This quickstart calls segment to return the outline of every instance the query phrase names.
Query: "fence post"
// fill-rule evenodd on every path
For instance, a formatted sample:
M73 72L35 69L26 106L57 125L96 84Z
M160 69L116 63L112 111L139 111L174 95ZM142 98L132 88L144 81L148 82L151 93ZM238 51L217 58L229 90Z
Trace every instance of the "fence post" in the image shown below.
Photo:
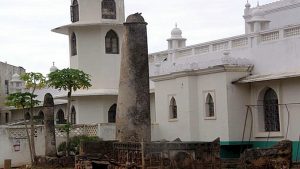
M4 169L11 169L11 159L5 159L4 162Z

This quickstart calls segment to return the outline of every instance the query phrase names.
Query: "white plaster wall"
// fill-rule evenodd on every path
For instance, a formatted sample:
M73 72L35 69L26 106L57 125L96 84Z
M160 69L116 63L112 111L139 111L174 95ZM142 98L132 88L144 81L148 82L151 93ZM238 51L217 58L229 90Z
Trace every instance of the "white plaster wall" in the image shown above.
M247 73L243 72L228 72L226 73L227 81L227 86L226 84L227 92L228 116L229 138L229 139L224 141L238 141L242 140L242 137L246 114L247 107L245 106L250 104L250 93L251 89L249 84L232 84L232 82L237 80L247 75ZM247 123L249 126L250 122L250 118L248 118L248 121ZM247 132L246 135L248 134Z
M91 75L91 82L92 86L91 89L100 89L98 88L107 89L117 89L119 84L120 68L121 54L105 54L105 37L107 32L112 29L118 34L119 40L119 50L121 53L121 46L123 31L123 26L103 26L101 27L89 27L73 30L76 34L77 40L77 50L78 56L71 56L71 67L79 69Z
M0 126L0 136L1 134L0 141L0 148L1 146L0 155L0 168L4 166L3 165L4 159L11 159L12 161L12 165L15 166L13 167L31 163L30 162L30 157L28 143L26 139L20 139L20 150L19 152L15 152L13 147L14 143L13 139L9 137L7 131L4 126ZM37 135L39 136L35 138L36 146L36 151L37 155L44 155L45 153L44 146L45 148L44 130L40 126L37 130Z
M262 43L257 47L251 49L249 54L250 56L249 58L255 66L253 72L255 74L263 74L276 73L289 72L298 71L300 66L300 61L299 57L300 51L299 45L300 47L300 37L296 37L298 38L291 38L283 39L279 41L264 42ZM276 69L273 67L276 66Z
M300 14L300 8L298 7L296 8L294 8L286 10L282 10L277 12L268 13L265 16L266 19L271 21L269 27L269 29L272 29L282 27L288 25L292 25L299 24L300 22L300 17L299 12Z
M155 101L155 95L156 94L152 93L150 95L150 109L151 119L151 123L154 124L156 123L156 116Z
M79 22L94 22L113 23L122 23L125 21L124 10L124 0L115 0L116 4L116 10L117 18L115 19L102 19L101 4L102 0L80 0L78 1L79 5Z
M189 81L187 77L183 77L185 78L180 78L176 79L157 82L156 83L155 101L156 111L157 122L159 125L159 131L157 131L160 135L159 139L173 140L179 138L184 141L191 140L189 121L190 116L189 113L189 106L188 99ZM177 112L178 120L169 120L169 106L171 97L175 97L177 105Z
M223 140L229 140L228 116L227 93L227 87L226 89L227 84L226 73L224 72L222 73L211 74L200 76L198 78L198 94L199 102L198 106L199 112L199 125L200 123L199 132L200 137L199 140L204 141L211 141L219 137ZM205 119L205 97L203 93L207 91L215 91L215 111L216 119L209 120Z
M113 104L117 103L117 96L92 96L88 97L79 97L77 98L78 108L77 114L79 124L90 124L107 123L108 121L108 117L107 112L108 114L109 109Z
M254 84L252 84L251 95L251 100L253 104L257 104L256 102L257 96L259 91L265 87L272 87L277 93L279 100L279 104L299 103L300 103L300 78L290 78L290 79L270 81L266 82L262 82ZM289 113L290 111L289 124L290 124L288 133L287 138L293 141L298 141L299 139L300 132L299 128L299 124L300 114L299 115L300 105L298 104L288 105ZM288 117L288 111L284 105L279 107L281 122L281 131L279 135L270 134L270 141L276 141L285 139L287 133ZM258 134L256 129L258 125L258 122L256 118L254 118L253 137L252 139L258 141L267 141L268 133L263 136ZM256 116L257 110L253 107L254 116Z

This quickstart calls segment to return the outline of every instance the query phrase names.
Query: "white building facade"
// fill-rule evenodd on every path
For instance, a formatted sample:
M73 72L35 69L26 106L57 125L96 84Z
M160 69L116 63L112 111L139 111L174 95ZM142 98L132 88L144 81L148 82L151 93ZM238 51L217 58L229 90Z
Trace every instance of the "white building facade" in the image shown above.
M246 4L244 16L245 20L245 34L237 36L190 46L186 46L186 39L182 37L182 31L176 26L171 33L171 38L167 39L168 43L168 49L160 52L149 54L151 89L151 116L153 125L152 136L153 141L162 139L171 140L178 138L184 141L210 141L220 136L221 140L223 157L233 157L240 152L240 147L246 143L253 147L267 147L283 139L289 139L294 141L294 159L298 154L297 150L300 132L298 123L300 106L300 47L300 0L283 0L252 8L250 4ZM123 33L123 23L125 19L123 0L71 0L71 14L72 23L52 30L67 35L70 43L70 62L71 68L81 69L92 76L92 87L88 90L75 92L72 104L76 110L76 123L81 124L101 123L114 129L115 113L119 82L122 39Z

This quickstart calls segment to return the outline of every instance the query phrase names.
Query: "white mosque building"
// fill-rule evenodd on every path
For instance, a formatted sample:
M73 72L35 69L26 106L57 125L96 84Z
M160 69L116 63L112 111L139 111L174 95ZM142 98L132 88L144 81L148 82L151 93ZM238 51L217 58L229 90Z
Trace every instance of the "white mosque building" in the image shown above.
M272 3L252 8L250 4L246 4L244 13L245 25L245 34L190 46L186 46L186 39L182 37L182 31L176 26L171 33L171 38L167 39L168 43L168 49L160 52L149 54L151 89L151 116L153 125L152 140L172 140L178 138L184 141L211 141L220 136L222 147L222 156L235 156L235 148L246 143L253 147L266 147L284 139L294 140L294 158L299 153L296 148L299 144L300 90L300 0L281 0ZM121 52L124 16L124 0L73 0L71 5L72 23L52 30L55 32L64 34L69 37L70 45L70 64L72 68L80 69L90 74L92 78L92 88L86 91L75 92L73 104L76 110L76 122L80 124L89 123L100 123L114 126L115 112L119 84Z
M240 152L240 147L244 145L261 148L270 146L281 140L288 139L293 141L293 156L295 161L299 153L298 149L300 132L300 21L300 0L280 0L272 3L252 8L250 4L246 4L244 13L245 25L245 34L193 45L186 47L186 39L182 37L182 32L177 26L172 30L167 50L149 54L149 64L151 85L150 89L151 100L152 140L172 140L179 138L183 141L211 141L219 137L221 138L222 157L236 157ZM91 75L92 87L88 90L76 91L73 96L72 109L72 122L78 124L100 124L100 137L106 140L115 139L115 118L120 72L121 51L123 32L123 22L125 21L124 0L71 0L71 19L72 23L53 29L54 32L64 34L69 37L70 51L70 67L82 70ZM62 94L54 96L59 99L66 97Z

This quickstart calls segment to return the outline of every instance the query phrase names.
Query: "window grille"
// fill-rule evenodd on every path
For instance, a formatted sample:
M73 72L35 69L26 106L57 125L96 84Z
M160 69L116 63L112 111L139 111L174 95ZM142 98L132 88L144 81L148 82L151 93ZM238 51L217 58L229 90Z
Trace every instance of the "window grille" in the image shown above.
M26 119L24 120L30 120L31 117L29 112L26 113L24 118Z
M261 40L262 42L275 40L278 39L279 39L279 31L274 32L269 33L261 34Z
M288 37L300 35L300 27L297 27L293 28L285 29L284 32L285 37Z
M214 117L215 115L215 107L212 95L209 93L208 94L206 98L206 117Z
M71 56L77 55L77 41L75 33L73 32L71 36Z
M7 80L5 80L5 94L9 94L9 81Z
M116 19L116 4L114 0L103 0L102 3L102 18L105 19Z
M278 98L276 92L272 89L270 88L265 92L263 105L264 109L264 117L265 127L265 131L268 132L280 131L279 113L278 102Z
M64 116L64 112L60 109L57 113L57 124L66 124L66 121Z
M118 35L112 30L111 30L106 34L105 41L105 45L106 53L109 54L119 54L119 42Z
M113 104L110 108L108 112L108 123L115 123L116 121L116 112L117 104Z
M213 51L219 51L228 49L228 42L223 42L221 43L213 44Z
M237 39L232 41L232 48L242 47L247 46L248 42L248 38L240 38L242 39Z
M71 113L71 124L76 124L76 111L74 106L72 106Z
M202 46L195 49L195 54L199 54L208 53L209 51L209 46L208 45L206 46Z
M70 8L71 18L71 22L75 22L79 21L79 8L78 1L76 0L74 0Z
M176 101L174 97L172 97L170 103L169 109L170 113L169 111L170 115L170 119L177 119L177 106Z

